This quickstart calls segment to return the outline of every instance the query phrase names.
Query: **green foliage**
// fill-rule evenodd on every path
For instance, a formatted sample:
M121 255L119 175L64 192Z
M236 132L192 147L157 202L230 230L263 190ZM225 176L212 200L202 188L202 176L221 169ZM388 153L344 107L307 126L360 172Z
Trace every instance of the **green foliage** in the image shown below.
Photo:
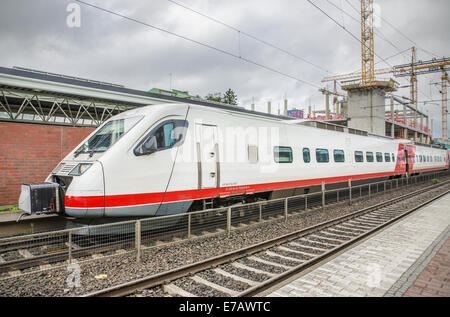
M20 209L16 206L9 206L7 207L0 207L0 212L5 211L17 211Z
M223 102L232 105L237 105L237 96L232 89L228 89L225 93L223 97Z
M220 93L216 93L212 94L211 93L205 96L206 101L207 100L219 102L222 102L222 98Z
M435 184L441 183L440 182L440 180L435 178L436 179L432 179L432 183Z
M205 99L208 100L233 105L237 105L237 96L233 90L232 89L228 89L223 95L223 97L220 92L215 93L211 93L205 96Z

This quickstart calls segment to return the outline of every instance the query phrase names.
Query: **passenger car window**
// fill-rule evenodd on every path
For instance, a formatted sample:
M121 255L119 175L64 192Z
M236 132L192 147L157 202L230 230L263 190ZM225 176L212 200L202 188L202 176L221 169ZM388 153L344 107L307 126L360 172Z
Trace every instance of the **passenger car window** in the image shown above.
M391 153L392 155L392 162L395 162L395 157L393 153Z
M303 148L303 159L304 163L310 163L311 159L310 154L310 152L309 148Z
M355 151L355 162L363 162L364 160L363 156L363 152L361 151Z
M163 150L168 149L174 146L180 146L184 141L184 140L188 126L188 122L183 120L169 120L159 124L153 129L150 132L138 145L134 150L134 154L137 156L152 154L152 153Z
M274 154L275 162L280 163L292 163L293 159L292 150L290 147L280 147L276 146L275 148L274 146Z
M334 161L337 162L345 162L345 155L343 150L335 150L333 151L334 157Z
M384 154L385 158L385 162L390 162L390 154L388 153L386 153Z
M366 152L366 161L369 162L374 162L373 152Z
M381 152L376 152L376 158L377 162L383 162L383 156Z
M318 163L325 163L329 162L329 154L327 149L316 149L316 159Z

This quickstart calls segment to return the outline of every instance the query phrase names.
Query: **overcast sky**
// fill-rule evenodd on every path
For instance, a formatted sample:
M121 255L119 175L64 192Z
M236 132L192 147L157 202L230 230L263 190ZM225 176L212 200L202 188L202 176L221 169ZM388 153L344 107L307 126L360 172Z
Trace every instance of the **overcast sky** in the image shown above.
M176 0L174 1L243 31L238 32L166 0L101 1L97 0L84 0L87 2L228 52L288 75L284 76L231 56L160 31L81 4L80 27L68 27L68 5L77 1L61 0L1 0L0 5L0 66L6 67L19 66L121 84L133 89L148 90L154 87L168 89L171 81L172 88L189 91L193 95L204 96L209 93L224 92L230 87L236 92L240 105L249 108L254 98L257 110L266 111L268 101L272 102L273 113L282 108L284 96L289 99L289 108L307 109L310 103L316 110L324 109L324 98L317 87L327 85L320 82L324 76L355 71L361 68L361 44L306 0ZM411 62L410 52L398 54L414 45L419 46L417 59L428 60L434 56L450 56L450 0L374 0L380 10L381 24L376 27L375 53L390 63L376 63L376 69ZM355 36L360 39L359 0L311 0ZM440 81L440 74L419 76L419 108L434 118L434 137L441 134L441 101L440 86L432 84ZM305 62L246 36L242 32L246 33L277 46L309 62ZM409 97L409 87L395 93ZM400 85L408 85L409 79L400 79ZM438 100L424 105L425 100Z

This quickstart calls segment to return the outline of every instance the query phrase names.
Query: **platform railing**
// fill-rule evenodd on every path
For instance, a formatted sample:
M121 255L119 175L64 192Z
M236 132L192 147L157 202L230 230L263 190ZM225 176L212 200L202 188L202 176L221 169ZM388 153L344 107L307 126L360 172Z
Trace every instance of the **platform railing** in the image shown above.
M146 251L162 245L205 236L223 234L230 236L232 232L242 227L269 221L284 222L294 215L307 211L315 210L319 212L324 212L327 206L339 204L350 205L366 197L370 197L432 180L449 173L446 171L394 179L354 186L350 181L348 187L330 190L326 190L326 186L322 186L322 191L283 198L255 202L246 204L173 215L134 220L77 228L0 239L0 255L5 260L4 254L1 248L5 245L18 245L17 252L29 256L60 255L62 261L67 261L71 263L74 259L83 260L84 257L99 258L127 253L136 253L136 260L139 262Z

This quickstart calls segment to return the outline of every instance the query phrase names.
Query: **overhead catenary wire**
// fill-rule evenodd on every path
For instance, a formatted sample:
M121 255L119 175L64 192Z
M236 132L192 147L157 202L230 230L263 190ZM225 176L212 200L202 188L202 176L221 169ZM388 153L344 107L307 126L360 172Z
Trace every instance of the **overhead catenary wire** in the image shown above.
M239 35L244 35L265 45L271 47L284 53L290 56L302 61L323 71L330 74L330 71L306 59L276 45L240 29L222 21L203 13L189 7L185 5L172 0L166 0L169 2L192 12L221 25L231 29L239 33Z
M342 25L335 19L332 17L321 8L314 3L314 2L310 0L305 0L308 2L334 22L336 24L340 27L351 36L360 43L362 44L361 39L356 36L346 28ZM383 58L377 54L375 53L373 54L382 60L382 61L391 67L393 66Z
M430 56L439 58L440 56L434 53L424 49L421 47L414 41L409 37L406 35L395 26L387 20L387 19L380 16L379 18L387 24L395 31L401 35L419 49L420 49L430 55ZM345 0L354 10L360 14L360 11L353 6L350 2L349 0Z
M81 0L74 0L77 2L104 12L145 26L165 33L193 43L210 49L218 52L241 60L267 70L278 74L297 81L319 89L321 87L315 84L305 80L296 77L273 68L246 58L225 50L216 47L211 45L176 33L162 28L139 20L125 15L117 12L115 12Z

